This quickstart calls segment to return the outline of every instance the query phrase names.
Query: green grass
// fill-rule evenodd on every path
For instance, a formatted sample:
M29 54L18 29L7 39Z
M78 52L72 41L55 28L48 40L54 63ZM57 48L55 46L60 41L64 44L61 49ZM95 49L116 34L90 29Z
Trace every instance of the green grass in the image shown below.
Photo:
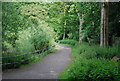
M63 72L60 73L59 78L62 79L66 79L70 81L91 81L89 80L94 81L120 81L117 79L120 79L119 66L119 62L112 60L111 60L113 56L115 56L119 57L119 48L114 46L115 47L103 48L102 48L96 45L92 45L85 43L84 44L80 44L75 46L72 46L72 51L71 62L69 66L65 68Z

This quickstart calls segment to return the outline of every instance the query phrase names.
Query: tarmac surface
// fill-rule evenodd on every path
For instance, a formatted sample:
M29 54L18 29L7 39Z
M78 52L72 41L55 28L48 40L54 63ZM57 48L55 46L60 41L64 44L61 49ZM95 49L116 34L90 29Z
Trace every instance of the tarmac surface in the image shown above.
M63 71L65 67L67 67L70 61L71 49L70 47L62 45L57 45L56 49L58 50L54 53L52 53L47 56L39 62L32 65L28 67L22 68L16 70L16 69L11 72L3 72L2 75L2 79L58 79L58 77L59 73Z

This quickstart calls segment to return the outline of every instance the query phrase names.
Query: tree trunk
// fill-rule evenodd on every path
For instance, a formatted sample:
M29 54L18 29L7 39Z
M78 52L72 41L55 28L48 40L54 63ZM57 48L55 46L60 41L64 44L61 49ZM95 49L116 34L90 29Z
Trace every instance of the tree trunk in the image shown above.
M83 42L82 41L82 28L83 18L83 14L77 13L79 18L79 24L80 22L79 27L79 43Z
M64 29L63 33L64 31L63 35L63 39L65 39L65 35L66 29L65 31L66 25L66 21L65 19L64 25ZM66 12L65 3L64 6L64 18L66 16Z
M101 30L100 35L101 33L100 40L100 46L103 47L107 47L108 45L108 2L103 2L101 5L101 25L100 32Z
M64 25L64 30L63 39L65 39L65 35L66 29L65 31L66 23L66 19Z

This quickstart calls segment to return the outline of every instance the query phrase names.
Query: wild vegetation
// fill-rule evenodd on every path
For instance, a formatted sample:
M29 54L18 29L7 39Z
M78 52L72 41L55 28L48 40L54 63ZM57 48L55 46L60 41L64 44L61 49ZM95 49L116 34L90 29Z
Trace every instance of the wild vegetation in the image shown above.
M3 2L2 5L2 58L2 62L3 64L7 63L20 62L18 63L9 65L3 65L3 69L16 68L20 67L22 65L31 63L38 58L39 60L39 53L32 54L20 56L19 55L26 53L33 52L38 50L42 50L46 48L49 48L57 43L64 44L69 44L72 48L71 64L65 69L65 71L60 74L60 78L63 78L71 80L104 80L109 81L118 80L120 75L119 70L120 48L120 23L119 19L120 15L120 7L119 3L111 2L110 3L106 2L101 3L95 2L94 3L88 2L53 2L49 3L45 2ZM52 51L53 51L53 49L47 50L49 49L47 49L46 54ZM22 62L19 60L24 60L27 59L26 61ZM11 58L8 56L18 56L16 57L11 57ZM113 58L116 56L117 60ZM42 53L41 55L45 52L40 52ZM28 59L28 58L32 58L33 59Z
M38 5L38 3L16 3L4 2L2 6L3 6L3 12L2 19L3 17L2 24L3 28L2 33L3 38L2 47L3 54L1 55L4 57L10 56L14 56L26 53L33 52L37 50L41 50L49 47L55 44L54 41L54 31L52 27L50 27L48 23L47 24L45 20L42 19L42 16L43 18L46 17L42 15L45 13L39 14L40 13L47 8L43 9L44 6L42 3ZM24 55L16 57L10 58L3 58L3 64L6 63L12 63L29 58L33 56L37 56L34 54L30 54L28 55ZM16 68L12 66L17 66L24 64L20 62L21 63L16 63L14 64L5 66L4 68L8 66L10 67L8 68ZM31 62L31 59L28 59L26 63L25 61L26 64ZM32 10L36 10L34 9L37 8L37 10L36 12ZM41 18L41 19L36 16L41 16ZM42 7L42 10L41 9Z
M104 48L102 48L97 45L91 45L87 43L83 43L78 45L72 46L72 50L71 63L67 68L65 68L64 72L61 73L59 77L60 78L64 79L68 79L70 81L80 81L78 80L87 81L91 80L100 81L102 80L107 81L119 81L120 78L118 77L120 76L119 71L119 62L118 62L114 59L112 58L115 56L119 57L120 56L119 51L120 50L116 47Z

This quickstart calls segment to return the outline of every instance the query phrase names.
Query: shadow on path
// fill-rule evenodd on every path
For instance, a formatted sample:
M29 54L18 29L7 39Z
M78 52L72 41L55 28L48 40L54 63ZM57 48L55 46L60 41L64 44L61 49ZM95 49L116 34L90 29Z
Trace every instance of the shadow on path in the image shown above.
M71 48L67 46L61 45L57 45L56 49L58 50L56 52L51 54L47 56L42 60L39 62L32 65L28 67L16 70L14 70L11 72L5 72L2 74L2 78L5 79L57 79L60 72L63 71L64 68L68 65L70 60Z

